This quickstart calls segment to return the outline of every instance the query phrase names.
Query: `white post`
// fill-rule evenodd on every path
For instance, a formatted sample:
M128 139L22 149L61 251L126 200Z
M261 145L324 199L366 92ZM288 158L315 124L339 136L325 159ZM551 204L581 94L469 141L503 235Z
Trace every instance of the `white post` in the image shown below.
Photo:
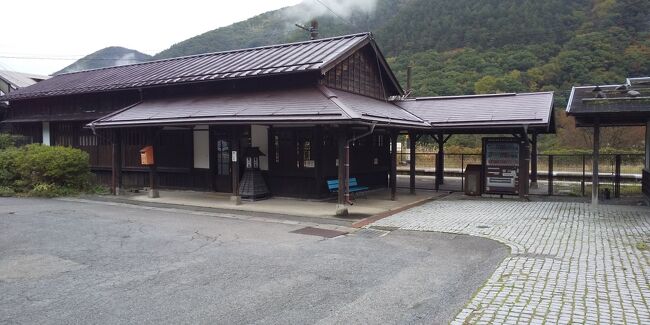
M42 122L42 144L46 146L50 146L51 145L50 132L50 123L48 122Z

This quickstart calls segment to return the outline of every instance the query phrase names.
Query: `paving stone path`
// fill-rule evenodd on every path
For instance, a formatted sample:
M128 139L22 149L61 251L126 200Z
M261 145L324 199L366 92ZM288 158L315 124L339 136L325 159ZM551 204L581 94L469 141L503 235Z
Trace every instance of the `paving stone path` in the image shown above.
M435 231L474 235L494 239L510 246L512 255L505 259L486 283L457 316L453 324L544 324L548 323L569 324L650 324L650 213L650 209L643 207L604 206L597 208L585 203L464 200L450 199L432 202L376 222L372 226L395 227L410 230Z

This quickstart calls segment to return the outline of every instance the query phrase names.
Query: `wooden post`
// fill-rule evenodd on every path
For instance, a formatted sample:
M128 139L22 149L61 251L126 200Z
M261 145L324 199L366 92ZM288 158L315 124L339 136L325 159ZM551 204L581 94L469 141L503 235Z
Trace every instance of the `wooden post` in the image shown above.
M650 172L650 120L648 120L646 124L645 143L645 169Z
M243 154L239 151L241 151L240 140L241 142L241 131L239 126L235 126L232 131L231 158L231 163L232 189L231 202L236 205L241 204L241 197L239 194L240 172L239 168L240 164L240 159L243 159Z
M435 190L439 189L440 185L444 184L444 145L445 143L444 134L439 134L436 139L438 144L438 152L436 158L435 184Z
M416 140L417 142L416 136L413 132L409 132L410 155L410 179L409 186L410 194L415 194L415 185L416 177L415 179L416 169Z
M549 155L548 160L548 195L551 196L554 194L554 165L554 157L553 155Z
M526 133L522 133L520 150L519 165L519 197L525 200L528 196L529 188L529 179L530 157L529 144L528 137Z
M391 200L396 201L396 180L397 174L396 176L397 164L397 138L399 134L397 131L392 131L390 136L391 140L390 175L389 185L390 189L390 196Z
M530 173L530 188L537 189L538 187L538 157L537 134L532 132L531 150Z
M616 198L620 198L621 178L621 168L622 158L620 154L615 155L615 167L614 188L614 197Z
M347 180L346 161L346 154L347 138L346 133L344 129L338 129L338 139L337 143L338 155L338 184L337 201L336 216L344 216L348 215L348 210L346 206L345 197L347 186L348 178Z
M112 193L115 195L122 195L122 161L121 138L121 133L119 129L112 131L112 180L111 184L112 188Z
M599 121L597 118L594 122L593 143L593 148L592 185L592 205L598 205L599 195L599 157L600 135L600 128Z
M159 148L158 133L158 129L154 128L150 128L150 140L149 142L153 148L153 164L149 166L150 177L149 178L149 185L150 189L148 195L149 198L160 198L158 187L158 180L157 165L159 160L159 156L158 152Z

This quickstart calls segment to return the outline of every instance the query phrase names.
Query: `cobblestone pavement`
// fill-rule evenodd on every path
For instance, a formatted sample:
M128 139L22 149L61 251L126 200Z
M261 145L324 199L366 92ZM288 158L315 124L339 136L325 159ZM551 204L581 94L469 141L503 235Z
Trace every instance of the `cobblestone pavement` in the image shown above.
M642 207L604 206L596 208L584 203L554 202L525 202L446 199L429 203L376 222L372 226L396 227L410 230L433 231L475 235L499 241L510 246L512 254L504 260L486 283L457 316L453 324L504 324L527 323L536 324L548 323L571 324L650 324L650 216L650 209Z

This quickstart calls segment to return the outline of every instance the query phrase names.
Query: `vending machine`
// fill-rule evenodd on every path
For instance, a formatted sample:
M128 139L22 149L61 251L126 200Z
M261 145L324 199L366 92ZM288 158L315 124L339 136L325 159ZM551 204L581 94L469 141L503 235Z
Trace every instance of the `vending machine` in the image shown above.
M521 143L519 139L513 138L483 138L483 149L482 153L483 167L483 175L484 193L491 194L519 195L519 178L520 150Z

